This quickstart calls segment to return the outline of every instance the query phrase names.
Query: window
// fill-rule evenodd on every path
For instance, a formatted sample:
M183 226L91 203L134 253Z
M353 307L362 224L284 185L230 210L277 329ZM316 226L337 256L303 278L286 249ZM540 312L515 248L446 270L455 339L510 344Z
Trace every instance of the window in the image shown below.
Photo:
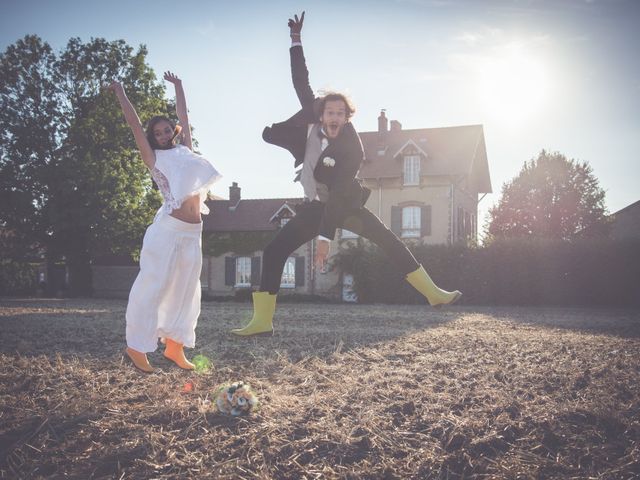
M251 257L236 257L236 279L235 286L251 286Z
M344 228L343 227L341 234L341 238L344 239L354 239L359 237L359 235L351 231Z
M404 157L404 185L419 185L420 181L420 155L408 155Z
M464 226L465 236L467 239L471 237L472 236L472 232L471 215L469 212L465 212Z
M295 283L296 257L288 257L285 263L282 276L281 283L281 288L295 288Z
M280 227L284 227L291 218L292 217L282 217L280 220Z
M419 238L421 235L421 208L417 206L411 206L402 208L402 238Z
M477 234L477 221L476 214L471 214L471 233L472 239L474 239L475 241Z

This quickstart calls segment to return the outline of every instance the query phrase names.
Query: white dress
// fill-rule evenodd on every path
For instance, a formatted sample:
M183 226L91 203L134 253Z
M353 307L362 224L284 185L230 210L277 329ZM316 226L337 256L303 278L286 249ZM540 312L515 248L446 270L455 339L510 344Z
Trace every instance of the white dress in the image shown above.
M185 199L200 194L202 215L210 212L204 203L207 191L221 176L209 161L183 146L179 145L169 150L155 150L156 162L151 172L164 198L164 202L145 234L140 257L140 271L130 291L126 314L126 340L129 347L143 353L156 351L158 337L166 337L191 348L195 346L195 330L200 312L201 291L200 278L202 263L201 240L202 222L195 224L184 222L169 215L174 209L179 208Z

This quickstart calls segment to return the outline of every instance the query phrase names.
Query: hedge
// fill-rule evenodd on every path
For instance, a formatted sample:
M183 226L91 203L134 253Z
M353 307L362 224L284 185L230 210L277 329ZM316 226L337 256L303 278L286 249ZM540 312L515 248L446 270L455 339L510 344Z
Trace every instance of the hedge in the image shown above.
M23 295L35 293L37 286L37 267L32 264L24 262L17 262L12 260L2 259L0 262L0 295Z
M475 305L510 305L615 306L625 307L640 306L640 240L621 241L605 240L585 240L574 242L512 239L493 242L488 246L472 248L463 246L429 245L418 245L410 248L417 259L440 287L449 290L458 289L463 292L463 303ZM425 300L405 282L403 276L378 247L359 242L340 253L333 262L335 266L354 276L354 288L361 303L421 303Z

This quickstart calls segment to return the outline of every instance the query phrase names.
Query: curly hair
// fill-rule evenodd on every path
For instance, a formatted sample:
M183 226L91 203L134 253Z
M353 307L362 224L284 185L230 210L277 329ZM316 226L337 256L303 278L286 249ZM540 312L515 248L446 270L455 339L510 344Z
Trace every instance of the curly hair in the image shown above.
M325 107L327 101L343 101L345 105L346 109L346 117L348 121L354 114L356 110L354 105L351 99L344 94L336 92L327 92L320 98L318 106L319 114L321 115L324 113Z

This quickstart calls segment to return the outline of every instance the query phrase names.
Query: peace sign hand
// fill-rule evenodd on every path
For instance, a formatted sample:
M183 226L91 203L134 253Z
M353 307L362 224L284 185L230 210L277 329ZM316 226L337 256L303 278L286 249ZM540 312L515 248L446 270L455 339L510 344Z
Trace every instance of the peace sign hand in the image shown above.
M288 25L290 29L290 35L292 36L297 35L295 36L300 36L303 25L304 20L305 12L303 11L300 17L296 14L292 20L291 17L288 21Z

